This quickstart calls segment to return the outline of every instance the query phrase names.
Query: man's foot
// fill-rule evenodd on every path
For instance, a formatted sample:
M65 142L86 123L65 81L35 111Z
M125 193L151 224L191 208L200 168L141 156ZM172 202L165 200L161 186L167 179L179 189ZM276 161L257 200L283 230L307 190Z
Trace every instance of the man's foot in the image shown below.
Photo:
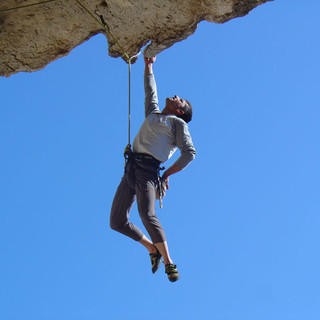
M165 273L167 273L168 279L172 282L173 282L177 281L180 277L179 278L179 273L177 269L177 266L173 264L167 264L165 267Z
M152 273L154 273L159 269L161 261L161 257L162 257L159 251L157 249L156 253L151 253L149 254L151 259L152 269Z

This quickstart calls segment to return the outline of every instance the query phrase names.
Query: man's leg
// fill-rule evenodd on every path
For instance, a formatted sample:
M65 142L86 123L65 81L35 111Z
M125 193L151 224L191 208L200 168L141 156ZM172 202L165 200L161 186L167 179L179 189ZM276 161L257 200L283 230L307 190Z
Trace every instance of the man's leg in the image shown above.
M153 254L157 252L157 249L153 243L144 235L143 235L141 239L138 242L142 244L142 245L146 247L146 248L149 252L149 253Z
M163 258L164 265L170 264L174 263L173 262L170 256L168 246L166 241L157 243L154 244L158 250L161 254Z
M165 265L174 263L173 262L171 258L170 259L169 250L167 245L167 241L156 243L155 244L148 239L144 234L143 237L138 241L143 245L144 245L151 254L155 254L157 251L158 250L163 258L163 261Z
M143 236L142 231L128 220L131 209L135 200L135 192L128 184L126 175L124 175L118 187L115 195L113 200L110 217L110 227L115 230L133 239L134 240L139 241Z
M157 217L155 213L155 206L156 178L153 174L145 170L137 169L136 172L136 185L137 203L140 216L143 223L151 238L153 243L162 255L165 265L173 262L170 256L165 234L164 230Z
M162 254L166 268L165 272L166 272L170 281L175 281L179 279L179 274L175 265L171 264L167 244L165 240L157 243L157 247L142 233L143 232L129 221L129 214L135 199L135 191L129 186L127 173L125 174L120 183L116 192L111 209L110 220L110 224L111 228L139 242L146 247L150 254L152 266L152 271L153 273L157 271L161 262L161 256ZM153 203L153 214L150 214L151 219L145 218L146 210L139 211L141 218L149 233L158 234L153 240L155 242L159 235L161 239L165 239L164 231L156 216L154 211L155 203L155 190L153 187L152 197L147 196L146 207L150 207L149 203ZM156 225L157 232L153 233L152 230L153 229L152 224ZM152 220L151 227L147 220ZM142 195L147 192L141 192ZM144 204L141 208L145 208ZM161 254L159 254L157 248Z
M120 185L119 185L113 201L110 217L110 224L111 228L130 237L145 246L149 253L154 254L158 251L157 250L153 243L144 235L140 229L135 226L128 220L131 209L135 200L135 192L132 188L135 183L134 175L132 172L133 168L128 166L127 168L127 172L122 179Z
M136 185L137 201L140 217L154 244L162 256L165 264L165 271L170 281L174 282L178 280L180 276L176 265L174 265L170 256L168 247L164 231L155 213L155 201L156 181L152 176L148 179L146 172L138 172L138 169L136 172ZM160 266L161 258L160 254L151 254L152 272L156 272Z

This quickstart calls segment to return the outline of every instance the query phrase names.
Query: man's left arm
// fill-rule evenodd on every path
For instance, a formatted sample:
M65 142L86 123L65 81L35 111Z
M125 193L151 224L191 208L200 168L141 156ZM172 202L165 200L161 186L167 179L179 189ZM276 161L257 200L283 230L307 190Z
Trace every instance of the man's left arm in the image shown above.
M181 154L177 161L164 172L162 179L166 181L166 188L169 189L169 176L178 172L185 168L195 157L196 151L193 144L189 131L188 126L183 120L176 121L176 143L181 152Z

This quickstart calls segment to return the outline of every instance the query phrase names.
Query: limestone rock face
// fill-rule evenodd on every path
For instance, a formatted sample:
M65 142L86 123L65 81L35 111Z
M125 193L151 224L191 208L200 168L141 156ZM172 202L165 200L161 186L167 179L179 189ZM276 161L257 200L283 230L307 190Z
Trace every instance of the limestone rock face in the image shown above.
M7 76L22 71L29 72L39 70L52 61L66 55L74 48L98 33L103 33L108 39L109 55L113 57L121 56L125 59L122 50L107 30L115 37L120 45L129 56L135 55L150 41L149 45L145 50L146 56L152 56L171 46L175 43L184 39L195 32L198 23L203 20L218 23L223 23L233 18L243 16L257 6L271 0L48 0L8 0L0 2L0 76ZM43 2L43 3L32 6L11 10L6 9L42 2ZM101 17L106 24L104 29Z

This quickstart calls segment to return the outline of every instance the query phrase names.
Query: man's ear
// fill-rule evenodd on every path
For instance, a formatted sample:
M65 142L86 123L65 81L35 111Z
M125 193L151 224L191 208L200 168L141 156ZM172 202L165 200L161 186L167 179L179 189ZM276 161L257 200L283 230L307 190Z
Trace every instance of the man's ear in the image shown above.
M183 115L184 114L184 110L183 110L180 108L179 107L176 111L176 115Z

